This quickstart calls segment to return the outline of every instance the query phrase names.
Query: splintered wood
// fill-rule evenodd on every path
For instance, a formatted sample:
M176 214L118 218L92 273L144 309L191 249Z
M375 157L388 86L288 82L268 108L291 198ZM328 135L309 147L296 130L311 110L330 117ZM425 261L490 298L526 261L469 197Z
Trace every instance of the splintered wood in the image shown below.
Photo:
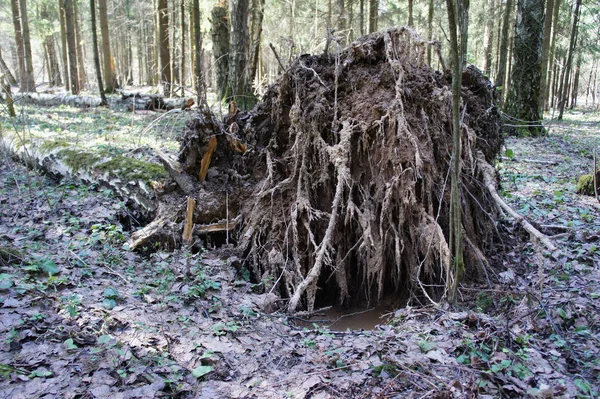
M217 145L217 140L216 136L212 136L209 141L208 148L204 154L201 161L201 166L199 174L199 180L204 181L206 177L212 156L216 149Z
M194 227L193 217L194 213L194 210L196 202L193 198L189 197L188 196L187 203L186 216L183 233L182 240L189 245L192 241L192 235Z

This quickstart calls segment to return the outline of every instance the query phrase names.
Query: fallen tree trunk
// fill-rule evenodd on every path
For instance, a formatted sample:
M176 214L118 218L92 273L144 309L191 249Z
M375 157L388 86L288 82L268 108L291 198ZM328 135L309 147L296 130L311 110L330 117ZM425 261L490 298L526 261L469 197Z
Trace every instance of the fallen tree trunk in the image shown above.
M193 104L193 100L182 98L165 98L159 95L150 94L128 93L124 93L119 97L111 97L108 99L110 108L121 111L148 110L154 111L163 110L185 109L190 108ZM91 108L101 106L101 98L98 96L91 96L73 95L66 93L57 94L37 93L27 93L25 94L15 94L14 99L16 104L22 103L48 107L52 107L62 105L66 105L81 108Z

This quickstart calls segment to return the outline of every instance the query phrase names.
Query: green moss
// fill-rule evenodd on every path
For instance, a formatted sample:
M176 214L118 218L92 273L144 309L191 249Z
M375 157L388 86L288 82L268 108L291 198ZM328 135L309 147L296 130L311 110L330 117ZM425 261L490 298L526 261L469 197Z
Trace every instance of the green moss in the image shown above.
M160 180L166 178L168 174L164 168L160 165L122 156L117 156L112 159L96 166L98 170L130 180L141 180L148 183L153 180Z
M40 145L39 150L44 153L49 153L54 150L58 148L67 147L71 144L64 140L50 140L52 141L47 141Z
M86 170L90 170L93 165L103 159L103 155L99 154L85 151L81 150L67 149L63 149L58 153L58 157L68 166L74 171Z
M594 180L593 175L589 174L585 175L582 175L579 179L577 184L576 191L578 194L589 195L594 195Z

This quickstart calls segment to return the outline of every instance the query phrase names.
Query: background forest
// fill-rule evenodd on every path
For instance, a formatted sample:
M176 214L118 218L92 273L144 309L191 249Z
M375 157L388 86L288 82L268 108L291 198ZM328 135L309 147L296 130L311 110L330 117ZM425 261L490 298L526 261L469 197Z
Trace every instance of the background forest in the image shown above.
M327 44L327 27L334 28L335 44L343 47L360 36L389 26L411 25L425 38L441 41L443 59L449 59L445 2L438 1L332 0L299 1L244 0L227 3L199 1L198 28L194 20L194 2L186 0L122 1L101 0L96 1L5 0L0 8L1 50L0 66L11 84L19 82L22 91L42 90L65 85L74 93L84 89L97 92L97 82L94 70L90 5L97 3L98 39L105 90L110 94L116 87L137 86L157 86L161 81L167 84L161 90L166 94L193 96L196 58L195 51L199 50L202 62L199 71L206 80L209 90L227 97L227 75L243 72L244 79L255 93L263 93L293 58L301 54L323 52ZM476 0L469 5L467 62L478 66L504 94L510 90L516 28L518 15L537 12L533 20L544 32L541 53L542 70L541 83L546 108L559 105L559 96L566 107L595 105L598 88L597 70L600 35L599 6L597 2L557 0L530 2L533 7L520 14L515 1ZM436 70L441 68L438 57L429 48L426 59ZM230 36L231 23L243 24L240 40ZM240 64L241 72L231 67ZM59 13L61 6L67 13ZM195 30L201 34L196 39Z

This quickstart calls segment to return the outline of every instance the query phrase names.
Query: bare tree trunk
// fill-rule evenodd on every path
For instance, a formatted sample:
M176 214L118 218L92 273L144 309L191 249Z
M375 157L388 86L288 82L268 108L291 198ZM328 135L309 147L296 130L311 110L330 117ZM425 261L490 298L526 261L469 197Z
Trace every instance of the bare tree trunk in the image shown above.
M28 20L26 0L19 0L23 44L24 56L25 74L21 81L21 92L35 92L35 84L33 67L29 25Z
M80 25L78 7L78 1L76 0L73 3L73 15L75 27L76 49L77 54L78 70L78 76L80 89L84 87L84 86L87 81L85 66L85 54L84 49L82 45L83 40Z
M582 1L583 0L577 0L576 2L572 27L569 47L568 54L563 77L563 89L560 93L560 99L558 105L559 111L558 120L562 120L565 106L568 99L568 91L570 72L571 72L573 56L577 39L578 31L579 13Z
M64 0L65 25L68 51L69 76L70 90L73 95L79 94L80 90L78 75L78 67L77 58L76 41L73 2L75 0Z
M198 107L205 108L207 107L206 102L206 92L202 68L202 54L203 50L202 45L202 38L200 28L200 11L199 0L193 0L193 8L192 12L193 16L194 34L194 45L195 43L194 52L195 63L194 76L194 85L196 90Z
M116 86L116 78L114 58L111 51L110 40L110 36L108 23L107 0L98 0L98 13L102 42L103 64L103 69L105 88L105 93L114 93Z
M231 28L229 67L229 79L232 92L232 97L241 109L249 109L254 103L249 85L248 44L249 40L248 23L249 0L230 0L231 10L230 14Z
M347 17L345 0L336 0L336 11L337 17L336 26L337 30L342 31L346 29L347 27Z
M548 70L550 71L554 70L555 72L559 70L556 67L552 68L552 65L556 65L555 55L556 41L557 34L559 21L559 15L561 0L554 0L552 22L551 44L550 45L548 60ZM549 96L550 90L549 86L547 83L544 95L544 109L548 109L548 105L550 104L550 100ZM556 95L555 94L555 88L553 85L553 92L552 96ZM553 83L556 79L556 76L553 76ZM549 82L549 76L545 79ZM554 106L554 102L552 99L552 106Z
M449 246L453 255L453 264L452 276L448 276L446 284L448 288L448 301L452 303L456 302L457 289L464 267L462 245L461 198L461 182L460 173L461 146L460 105L462 68L464 55L461 51L465 47L458 41L459 33L462 29L461 24L459 0L446 0L450 33L452 76L452 132L453 142L450 207Z
M414 27L413 5L413 0L408 0L408 26Z
M260 56L261 41L263 25L264 10L265 0L252 0L252 4L250 32L251 38L250 67L249 78L252 83L256 77L257 70Z
M46 36L44 40L48 55L48 64L50 77L49 81L52 86L62 86L61 74L55 47L54 42L54 36Z
M507 0L502 23L502 38L500 46L499 66L496 75L495 83L501 92L501 102L506 96L506 91L504 87L504 83L506 76L507 63L508 47L510 42L509 37L509 29L513 5L513 0Z
M15 34L15 38L17 51L18 65L17 78L23 88L23 80L26 80L25 59L25 53L24 49L22 31L20 15L20 10L18 0L11 0L12 17Z
M3 73L5 77L8 81L8 84L12 86L13 86L17 84L17 82L14 76L8 67L5 61L2 56L2 51L0 47L0 68L2 75Z
M180 0L180 17L181 43L180 74L181 96L185 96L186 76L186 39L187 32L186 21L185 4L186 0Z
M434 4L434 0L428 0L428 7L427 30L427 37L429 41L433 41L433 28ZM432 47L430 44L427 48L427 63L431 68L432 64Z
M227 8L221 5L217 5L212 10L212 24L211 33L213 45L213 54L215 62L216 88L217 98L220 102L225 99L230 95L229 74L229 52L230 34L228 13Z
M373 32L377 31L378 17L378 0L369 0L369 33L373 33Z
M169 24L168 5L167 0L158 0L157 6L158 20L158 33L159 43L160 65L160 77L163 88L164 97L170 97L172 88L170 51L169 36Z
M98 47L97 33L96 20L96 9L95 0L90 0L91 25L92 41L94 63L99 92L101 99L101 105L107 105L107 100L105 95L101 69L99 52Z
M359 9L360 27L360 34L361 36L365 35L365 6L364 1L366 0L358 0L360 1L359 5L360 11Z
M484 38L483 42L484 50L484 63L483 70L484 74L490 77L492 70L492 57L493 35L493 18L487 18L485 23L484 32ZM493 0L489 0L486 7L491 13L494 5Z
M576 107L579 87L580 72L581 68L582 59L581 52L578 55L578 57L575 70L573 83L573 87L571 93L571 98L570 109L572 110Z
M520 17L517 22L515 33L514 56L514 61L511 73L511 85L506 105L506 112L519 121L522 126L516 129L520 135L536 137L543 135L544 129L540 126L542 117L539 101L540 97L541 61L541 44L544 15L543 0L519 0L518 4Z
M59 0L60 29L61 45L61 54L63 70L64 84L66 89L68 90L71 88L69 72L68 47L66 30L66 26L65 9L64 0Z
M539 99L540 106L544 107L546 96L548 81L548 67L550 47L552 23L554 4L554 0L546 0L546 8L544 22L542 45L541 62L541 78L540 101Z

